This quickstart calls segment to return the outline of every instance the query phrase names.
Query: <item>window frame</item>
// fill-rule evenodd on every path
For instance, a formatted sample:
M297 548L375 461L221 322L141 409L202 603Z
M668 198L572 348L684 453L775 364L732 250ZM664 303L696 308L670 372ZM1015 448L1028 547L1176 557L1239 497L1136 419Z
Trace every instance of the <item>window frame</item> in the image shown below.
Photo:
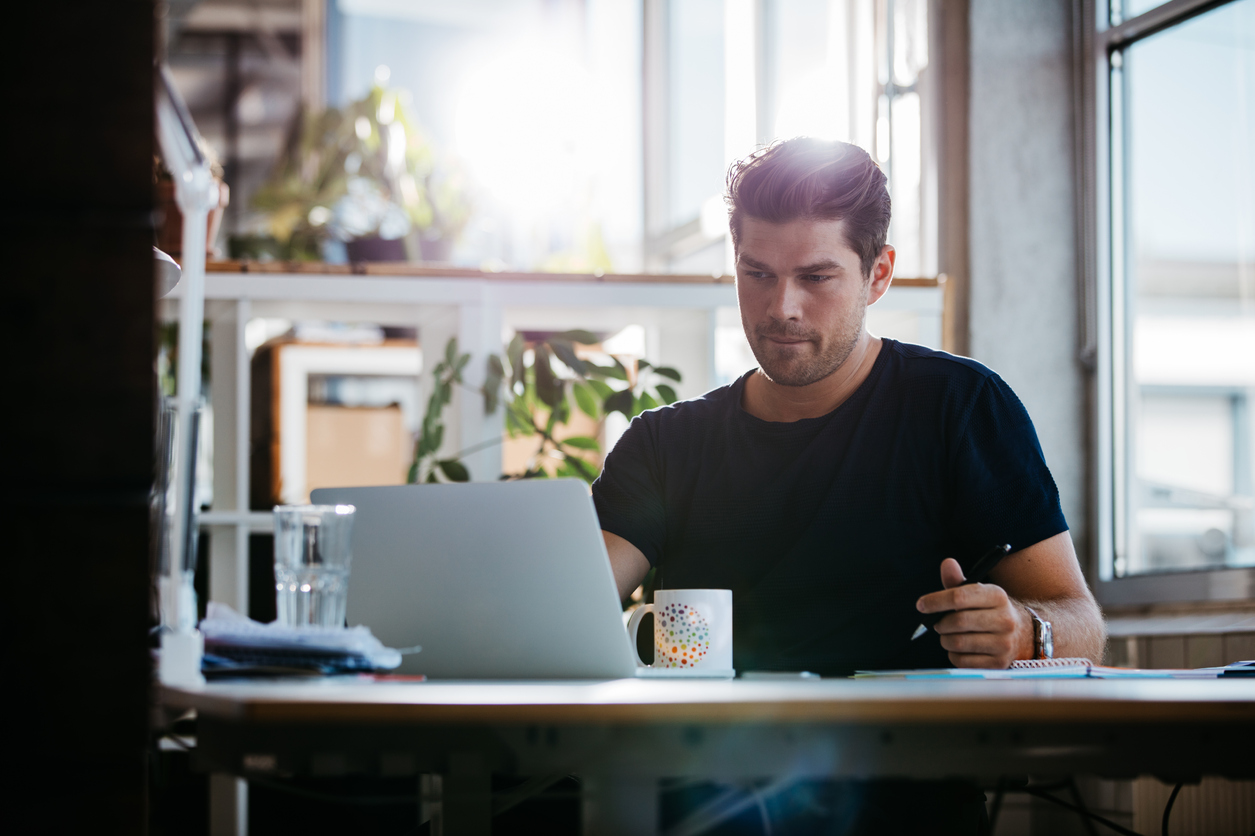
M1122 431L1127 396L1116 396L1124 385L1127 330L1124 316L1128 258L1125 228L1128 178L1122 137L1125 118L1123 92L1115 83L1125 49L1138 42L1226 4L1232 0L1172 0L1127 20L1118 19L1119 0L1076 0L1073 10L1082 20L1077 68L1078 88L1077 128L1081 136L1081 157L1078 161L1079 235L1083 297L1081 361L1094 371L1091 418L1096 460L1092 483L1097 500L1092 575L1096 597L1103 606L1120 607L1252 600L1255 596L1255 567L1237 567L1176 571L1121 577L1114 574L1117 541L1125 514L1119 482L1130 478Z
M893 22L897 0L858 0L844 6L850 117L850 141L866 150L892 180L892 154L883 162L879 157L880 124L883 120L891 151L894 128L893 103L907 94L919 95L921 130L919 203L919 266L910 277L936 280L944 274L942 250L946 220L941 219L941 194L945 189L940 161L944 122L957 117L944 113L941 68L953 48L940 35L943 0L923 0L926 18L929 61L911 85L896 84L892 71L896 49ZM699 215L686 218L672 217L670 207L675 151L671 137L671 9L678 0L642 0L642 94L643 180L642 262L647 272L670 273L674 262L723 242L725 246L725 270L731 271L731 250L726 231L711 233ZM746 6L725 0L725 16L737 5L739 13L750 11L754 69L749 90L754 95L754 143L760 148L781 137L775 133L775 110L781 95L775 62L781 45L776 41L778 0L754 0ZM870 30L871 38L865 54L854 48ZM963 351L967 345L950 344L948 349ZM952 270L946 278L962 282L959 276Z

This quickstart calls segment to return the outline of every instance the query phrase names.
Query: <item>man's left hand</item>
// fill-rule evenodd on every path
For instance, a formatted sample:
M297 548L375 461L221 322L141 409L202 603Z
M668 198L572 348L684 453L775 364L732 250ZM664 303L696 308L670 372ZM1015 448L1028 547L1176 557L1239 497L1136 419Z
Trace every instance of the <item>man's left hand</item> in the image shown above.
M923 596L917 602L917 609L922 613L952 611L934 626L955 667L1006 668L1015 659L1032 657L1033 631L1031 618L1023 607L1013 601L1003 588L997 585L980 583L961 585L965 578L957 560L946 558L940 567L943 590Z

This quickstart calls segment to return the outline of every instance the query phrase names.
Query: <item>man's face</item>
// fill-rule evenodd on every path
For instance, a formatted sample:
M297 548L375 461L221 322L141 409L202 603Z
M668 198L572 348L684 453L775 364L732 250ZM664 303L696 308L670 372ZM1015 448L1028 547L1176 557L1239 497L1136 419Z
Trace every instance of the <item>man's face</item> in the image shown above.
M891 279L894 254L887 246L878 259L870 278L863 275L858 255L847 243L843 221L797 219L780 225L747 216L742 222L736 269L739 306L746 336L763 373L776 384L801 387L814 383L835 372L849 357L863 331L866 307L886 290Z

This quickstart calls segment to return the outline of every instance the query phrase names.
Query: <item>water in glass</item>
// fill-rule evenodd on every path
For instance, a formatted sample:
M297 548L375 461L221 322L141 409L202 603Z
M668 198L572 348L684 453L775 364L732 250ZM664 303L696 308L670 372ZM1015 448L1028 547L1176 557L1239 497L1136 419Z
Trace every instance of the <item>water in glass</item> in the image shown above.
M278 621L289 626L313 625L334 627L344 625L351 555L350 540L355 509L352 505L310 506L278 506L274 509L275 527L275 571Z

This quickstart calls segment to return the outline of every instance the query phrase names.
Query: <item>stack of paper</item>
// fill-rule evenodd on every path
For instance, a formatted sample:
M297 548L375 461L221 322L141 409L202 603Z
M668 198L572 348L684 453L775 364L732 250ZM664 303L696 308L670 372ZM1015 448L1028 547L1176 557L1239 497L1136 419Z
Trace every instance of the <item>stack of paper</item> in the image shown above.
M210 601L206 617L199 626L205 640L204 671L206 676L321 674L393 669L400 666L402 651L386 647L364 625L351 628L309 626L291 627L274 622L265 624L249 619L223 604Z

